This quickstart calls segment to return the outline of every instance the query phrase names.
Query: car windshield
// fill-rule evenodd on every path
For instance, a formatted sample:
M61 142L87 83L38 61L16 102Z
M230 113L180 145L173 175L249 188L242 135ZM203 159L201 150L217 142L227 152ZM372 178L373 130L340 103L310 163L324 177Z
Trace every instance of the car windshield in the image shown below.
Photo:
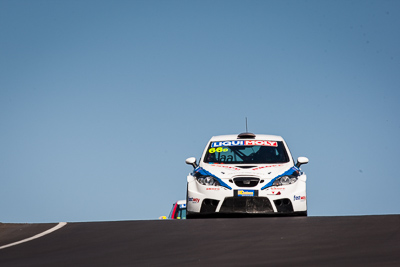
M211 142L204 158L204 162L212 164L213 163L236 164L263 164L284 163L289 162L289 158L283 143L282 141L247 140L236 140L234 141L227 141Z
M185 219L186 219L186 208L180 208L178 209L178 213L176 217L176 218Z
M181 204L179 205L174 203L171 211L168 217L170 219L186 219L186 204Z

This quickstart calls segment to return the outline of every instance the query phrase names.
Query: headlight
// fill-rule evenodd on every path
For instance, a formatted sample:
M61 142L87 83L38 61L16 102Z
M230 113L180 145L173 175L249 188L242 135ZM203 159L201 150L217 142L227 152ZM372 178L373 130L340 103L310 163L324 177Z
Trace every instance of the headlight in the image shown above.
M273 186L276 186L287 185L295 183L298 179L297 177L293 176L284 176L280 177L273 182Z
M200 176L202 177L198 177L197 180L200 184L210 186L220 186L219 182L213 177L211 176Z

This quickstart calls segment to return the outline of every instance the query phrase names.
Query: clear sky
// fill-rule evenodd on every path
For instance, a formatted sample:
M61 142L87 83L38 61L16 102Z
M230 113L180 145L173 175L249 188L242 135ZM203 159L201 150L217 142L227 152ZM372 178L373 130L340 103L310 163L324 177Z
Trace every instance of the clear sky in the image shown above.
M400 43L400 1L183 1L86 1L0 0L0 222L54 222L134 220L153 219L168 214L174 201L186 198L186 176L192 169L184 160L191 156L199 157L211 135L236 134L245 131L245 116L251 132L284 136L294 157L305 156L311 161L302 168L308 175L307 188L309 216L388 214L399 214L400 178L396 171L400 153Z

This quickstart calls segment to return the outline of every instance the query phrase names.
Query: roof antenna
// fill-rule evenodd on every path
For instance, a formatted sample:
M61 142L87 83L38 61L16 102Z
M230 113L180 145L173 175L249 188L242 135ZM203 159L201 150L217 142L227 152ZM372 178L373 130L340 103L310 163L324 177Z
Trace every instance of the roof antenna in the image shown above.
M245 117L246 128L246 132L244 133L239 134L237 137L239 139L253 139L257 136L255 134L251 133L248 132L247 117Z

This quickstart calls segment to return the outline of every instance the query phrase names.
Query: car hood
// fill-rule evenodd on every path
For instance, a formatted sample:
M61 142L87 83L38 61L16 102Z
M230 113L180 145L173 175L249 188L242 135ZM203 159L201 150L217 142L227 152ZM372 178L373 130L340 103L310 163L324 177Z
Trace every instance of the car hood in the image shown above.
M281 164L260 164L249 166L232 165L222 164L205 164L199 167L206 171L212 175L221 179L229 179L242 176L250 176L257 177L263 179L272 179L284 173L294 166L290 163L283 163Z

